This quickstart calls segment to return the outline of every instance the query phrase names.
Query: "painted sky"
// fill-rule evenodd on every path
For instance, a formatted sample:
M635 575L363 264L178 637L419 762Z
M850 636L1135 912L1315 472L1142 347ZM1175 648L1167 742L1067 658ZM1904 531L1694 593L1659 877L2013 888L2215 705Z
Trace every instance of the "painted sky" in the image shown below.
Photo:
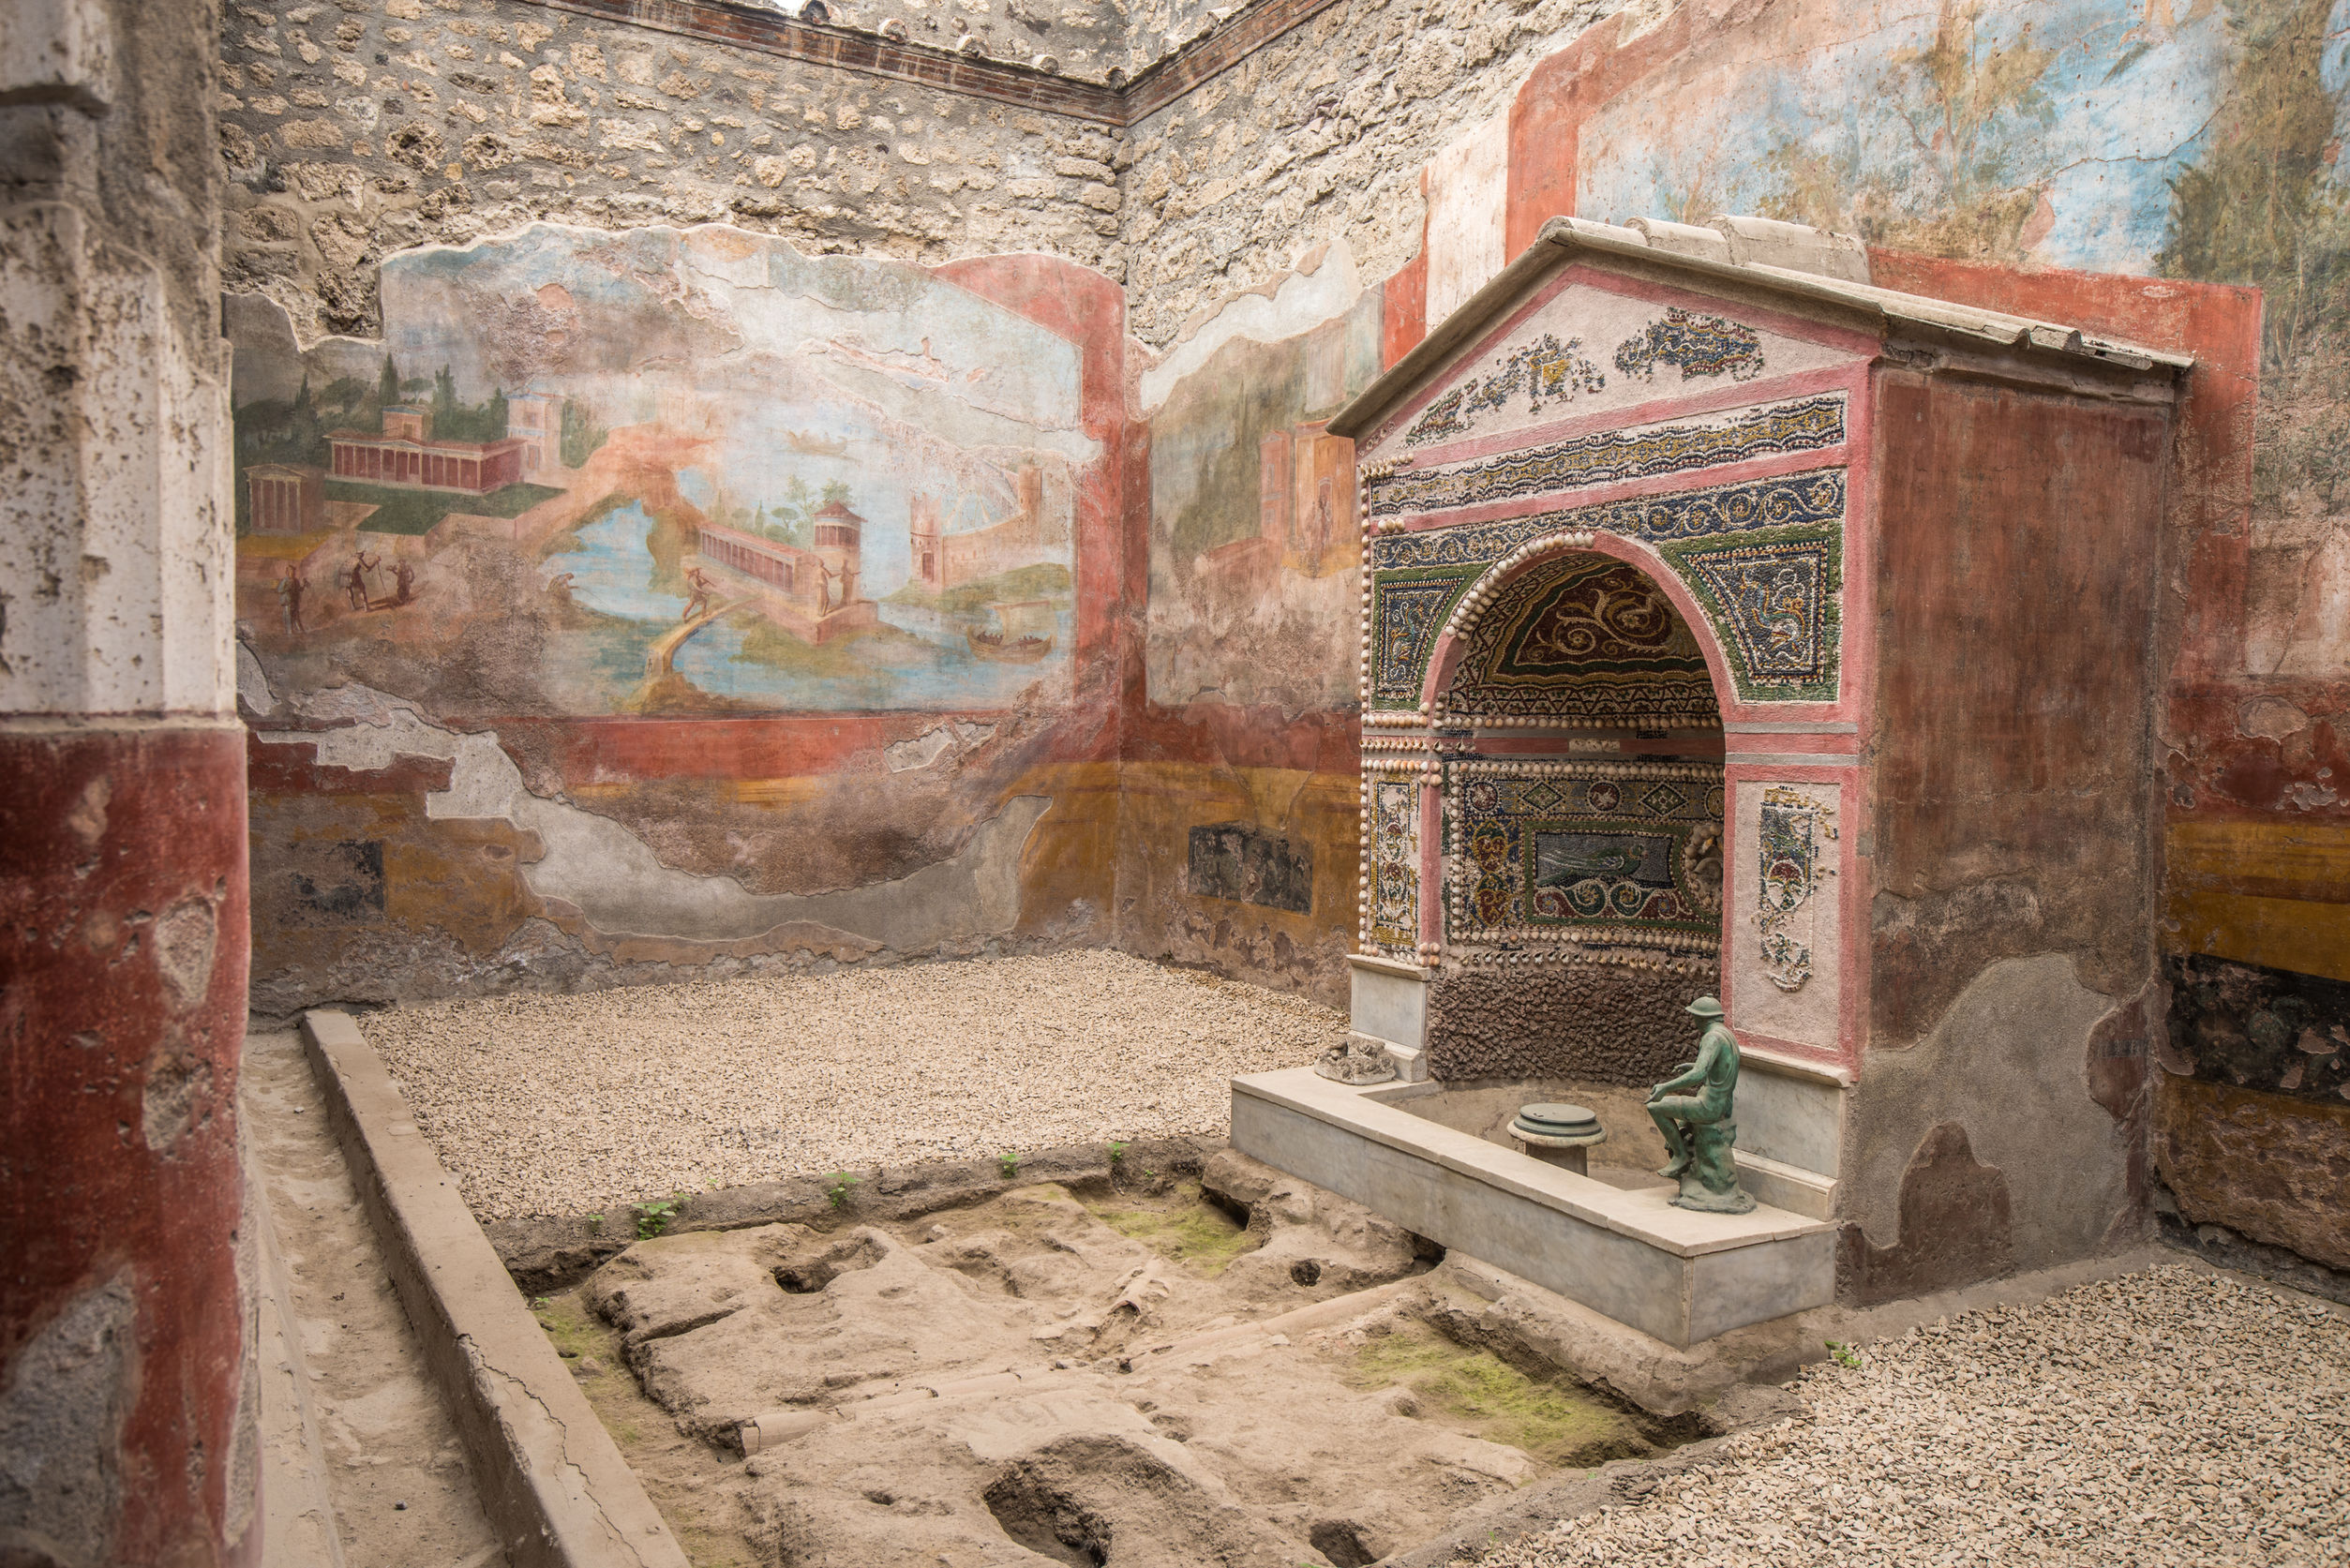
M2166 235L2169 181L2197 156L2228 84L2226 9L2215 0L2070 0L1964 7L1910 0L1804 0L1759 24L1769 39L1748 30L1675 64L1670 89L1626 94L1584 129L1581 212L1601 218L1782 210L1802 197L1804 175L1826 180L1849 212L1864 207L1926 219L2028 187L2044 193L2046 205L2022 228L2021 249L2038 263L2102 271L2149 272ZM1935 57L1935 43L1949 18L1960 51ZM2337 46L2326 59L2329 77L2342 74L2345 52Z

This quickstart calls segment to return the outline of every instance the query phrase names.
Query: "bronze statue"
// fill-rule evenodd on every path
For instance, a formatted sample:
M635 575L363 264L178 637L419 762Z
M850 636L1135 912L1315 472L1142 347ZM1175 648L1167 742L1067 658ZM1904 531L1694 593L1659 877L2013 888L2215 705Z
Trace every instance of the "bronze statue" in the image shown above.
M1740 1187L1732 1153L1737 1128L1730 1117L1740 1066L1740 1050L1717 998L1701 995L1684 1010L1706 1022L1696 1061L1650 1093L1647 1108L1674 1157L1657 1174L1680 1181L1680 1192L1669 1201L1675 1205L1706 1212L1744 1214L1756 1208L1756 1200Z

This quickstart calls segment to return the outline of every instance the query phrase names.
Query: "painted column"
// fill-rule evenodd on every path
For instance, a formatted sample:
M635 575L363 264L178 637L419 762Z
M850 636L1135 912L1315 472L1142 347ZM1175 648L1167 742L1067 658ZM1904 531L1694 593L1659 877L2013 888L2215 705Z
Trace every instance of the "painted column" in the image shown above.
M233 708L232 534L225 352L218 336L218 192L213 116L218 14L211 4L150 7L140 0L15 0L0 28L0 147L12 177L0 228L0 1558L13 1563L211 1565L257 1561L259 1546L249 1318L251 1275L233 1115L248 949L243 737Z

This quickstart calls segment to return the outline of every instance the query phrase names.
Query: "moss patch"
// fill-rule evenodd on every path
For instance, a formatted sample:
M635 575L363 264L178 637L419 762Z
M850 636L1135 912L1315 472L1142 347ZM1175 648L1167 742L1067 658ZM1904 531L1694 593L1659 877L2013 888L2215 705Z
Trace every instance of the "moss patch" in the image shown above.
M1205 1197L1196 1183L1179 1183L1162 1196L1119 1194L1114 1199L1085 1203L1088 1213L1121 1234L1141 1242L1205 1277L1219 1277L1235 1259L1259 1245L1238 1222Z
M1346 1380L1365 1390L1402 1385L1446 1423L1486 1440L1510 1445L1549 1465L1579 1467L1653 1452L1631 1421L1620 1411L1566 1382L1533 1379L1489 1351L1463 1347L1425 1327L1414 1324L1371 1339L1355 1353Z

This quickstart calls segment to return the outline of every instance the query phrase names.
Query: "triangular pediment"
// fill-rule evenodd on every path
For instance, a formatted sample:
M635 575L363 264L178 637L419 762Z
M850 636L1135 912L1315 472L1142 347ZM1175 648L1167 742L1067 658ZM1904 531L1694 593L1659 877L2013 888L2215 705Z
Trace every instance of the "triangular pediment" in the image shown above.
M1531 289L1524 305L1499 313L1492 327L1469 342L1395 405L1367 440L1364 461L1384 464L1405 458L1422 467L1519 446L1585 420L1697 398L1714 401L1752 386L1758 402L1771 396L1771 383L1854 363L1862 357L1841 333L1808 334L1799 323L1739 302L1601 275L1586 268Z

